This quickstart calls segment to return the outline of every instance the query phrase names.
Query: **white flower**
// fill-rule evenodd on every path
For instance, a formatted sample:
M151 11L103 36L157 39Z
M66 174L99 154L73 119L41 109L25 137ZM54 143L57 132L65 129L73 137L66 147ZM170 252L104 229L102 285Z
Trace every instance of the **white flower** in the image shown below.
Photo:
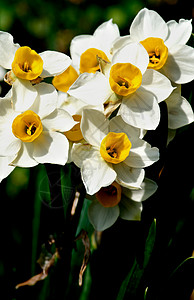
M41 83L36 86L38 96L29 110L23 111L15 111L12 107L12 99L8 98L2 98L0 102L0 137L1 141L0 150L0 156L15 156L11 163L13 166L30 167L37 165L39 163L51 163L64 165L68 158L68 150L69 146L68 141L64 134L60 133L68 130L74 126L76 122L73 119L67 112L56 108L57 102L57 93L55 89L51 84Z
M125 123L120 116L111 119L110 122L104 116L102 112L92 109L85 109L82 114L81 127L82 134L86 142L81 144L74 144L72 151L72 159L77 166L81 168L81 175L88 194L92 195L98 191L102 187L108 186L115 180L124 187L139 189L144 177L144 170L143 168L152 164L159 159L159 153L157 148L152 147L146 142L139 138L140 130Z
M112 64L108 64L105 69L105 74L98 72L94 74L82 73L71 87L68 92L70 95L80 99L88 104L98 105L103 103L107 104L111 103L112 104L121 103L120 109L118 113L122 116L123 120L129 124L136 127L146 129L154 129L158 126L160 118L160 112L158 103L166 99L170 95L173 90L170 80L160 73L154 70L148 70L147 67L149 62L149 58L146 50L140 43L130 43L125 46L116 52L112 59Z
M168 115L168 128L171 129L176 129L191 123L194 121L194 114L191 106L189 102L182 96L181 95L181 86L177 84L177 87L172 93L165 101L167 105Z
M130 28L130 36L126 36L119 39L117 41L113 47L115 51L127 43L136 41L137 42L141 42L142 44L148 52L150 61L148 67L158 70L167 76L172 81L178 84L188 83L194 79L194 49L186 44L192 33L192 27L191 20L180 19L178 24L176 21L172 20L166 23L157 12L143 8L137 15L133 21Z
M12 71L6 77L8 82L12 84L13 90L14 105L16 110L27 109L32 105L37 95L37 91L30 82L37 82L38 77L44 78L57 75L61 73L68 68L71 63L71 59L66 55L62 53L54 51L46 51L39 53L26 46L20 48L20 45L13 42L13 36L9 33L0 31L0 65L4 68ZM28 94L29 98L26 102L25 107L21 107L20 100L25 92L26 89L28 89L32 92Z
M153 181L147 178L145 178L141 185L141 189L137 190L133 190L125 188L119 185L115 182L111 185L105 188L101 188L94 196L85 196L92 201L88 209L88 216L90 221L94 227L98 231L102 231L108 228L114 224L119 217L125 220L134 221L141 221L141 214L143 207L142 202L150 197L157 189L157 184Z
M98 27L95 31L93 35L83 35L77 36L72 39L70 47L70 53L72 58L73 64L77 71L82 73L86 72L90 72L95 73L100 68L96 58L96 55L106 61L110 61L112 56L111 53L111 49L114 41L120 36L118 26L112 23L112 19L106 22L105 22Z

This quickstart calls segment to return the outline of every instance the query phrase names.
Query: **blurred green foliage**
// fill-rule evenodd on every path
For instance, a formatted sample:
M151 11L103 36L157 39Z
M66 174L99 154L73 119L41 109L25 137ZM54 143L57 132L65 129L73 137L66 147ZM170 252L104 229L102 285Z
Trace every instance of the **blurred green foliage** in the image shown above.
M186 5L180 0L170 1L172 0L122 0L120 1L116 0L100 2L101 1L77 0L58 0L54 1L50 0L9 0L11 1L0 0L0 30L11 32L14 35L15 41L23 45L27 43L35 48L40 52L46 49L57 50L68 53L69 49L69 43L74 36L81 34L92 34L95 29L103 22L112 18L114 22L118 25L122 34L127 34L131 21L140 9L144 7L152 8L162 13L164 20L171 16L177 19L182 17L192 19L192 3Z

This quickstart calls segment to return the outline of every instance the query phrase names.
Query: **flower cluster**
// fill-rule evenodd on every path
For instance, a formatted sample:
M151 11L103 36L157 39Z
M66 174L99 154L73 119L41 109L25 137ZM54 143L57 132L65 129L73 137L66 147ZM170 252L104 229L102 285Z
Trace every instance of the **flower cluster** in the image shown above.
M16 167L32 167L38 164L50 163L63 165L72 162L80 168L82 181L85 186L87 198L92 200L88 213L90 221L97 230L101 231L111 226L120 217L127 220L141 220L142 201L151 196L157 189L157 183L145 177L145 168L159 160L159 150L144 140L145 131L157 129L160 119L160 102L165 101L167 106L168 114L168 129L176 129L194 121L193 111L189 103L181 94L181 85L194 80L194 49L186 44L192 33L191 21L182 19L178 23L173 20L166 23L155 11L144 8L137 15L133 21L129 30L129 35L121 37L117 25L110 20L99 26L92 35L81 35L73 38L70 47L71 58L64 54L54 51L46 51L39 54L27 46L22 46L14 43L12 35L5 32L0 32L0 66L7 70L4 80L11 86L7 95L0 100L0 181L8 176ZM52 77L52 84L45 81L46 77Z

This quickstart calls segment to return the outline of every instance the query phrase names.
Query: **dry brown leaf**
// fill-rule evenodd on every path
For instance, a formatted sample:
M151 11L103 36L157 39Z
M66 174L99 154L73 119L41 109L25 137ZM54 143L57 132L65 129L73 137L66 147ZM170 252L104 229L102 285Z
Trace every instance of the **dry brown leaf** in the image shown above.
M57 258L59 258L59 254L56 248L56 251L49 260L45 261L45 262L42 268L43 269L42 272L32 277L28 280L22 283L17 284L15 288L18 289L20 287L28 285L28 286L32 286L36 284L39 281L43 280L48 276L49 270L54 264Z
M106 118L109 118L112 113L118 108L121 103L121 102L120 98L117 102L113 103L110 102L104 105L104 114Z
M75 241L80 240L78 239L82 239L83 244L85 248L85 249L82 265L80 269L79 276L79 286L81 286L83 281L83 275L85 271L89 261L91 251L90 253L90 242L87 232L84 230L83 229L77 237L76 237Z
M71 215L72 217L75 213L77 205L79 200L80 194L78 191L76 191L75 196L72 207L71 211Z
M17 284L15 288L18 289L19 287L26 286L26 285L31 286L35 285L38 281L44 280L47 276L48 274L41 272L41 273L34 276L28 280L22 283L19 283L18 286Z

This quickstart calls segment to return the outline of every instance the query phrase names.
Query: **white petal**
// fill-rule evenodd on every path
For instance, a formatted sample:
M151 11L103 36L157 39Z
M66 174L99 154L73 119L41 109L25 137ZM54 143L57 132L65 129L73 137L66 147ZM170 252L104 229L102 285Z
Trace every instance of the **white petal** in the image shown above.
M192 81L194 78L194 49L191 47L187 45L177 45L173 47L170 50L167 60L165 64L161 70L170 80L178 84L183 84Z
M141 185L141 189L136 190L132 189L122 188L122 192L125 196L134 201L139 202L143 201L147 199L155 193L158 187L156 183L153 181L147 178L145 178Z
M39 163L49 163L63 165L67 162L68 156L69 144L67 139L63 134L56 132L42 132L42 134L33 142L34 146L33 156L35 160Z
M188 124L189 124L194 121L194 116L192 108L188 101L183 97L181 95L180 91L180 87L178 87L170 96L166 101L168 112L168 127L171 129L176 129Z
M99 147L103 138L108 134L108 128L109 122L105 117L103 113L97 110L91 109L84 109L82 114L81 127L82 134L87 142L92 145Z
M37 165L39 163L35 161L32 156L33 148L34 148L32 143L21 143L21 147L19 153L18 151L17 157L13 160L11 164L15 166L22 167L33 167Z
M20 79L16 79L12 86L12 96L13 106L16 111L24 111L29 109L33 104L38 94L36 88L32 86L32 85L29 81Z
M0 31L0 64L3 68L7 69L11 69L12 62L13 62L16 50L20 47L19 44L14 44L13 41L13 36L10 34L9 33Z
M61 109L55 109L52 113L43 119L42 122L43 125L47 130L58 131L62 132L70 130L73 126L77 124L69 113Z
M108 55L108 58L110 55L110 50L112 47L114 41L120 36L119 29L117 25L112 23L112 19L108 20L110 21L105 22L98 27L95 31L93 35L98 44L101 45L101 49Z
M110 120L109 125L109 131L112 132L120 133L122 132L126 134L131 142L135 141L140 135L141 133L139 128L134 127L130 125L125 122L124 121L120 115L115 117L114 117Z
M83 107L87 104L79 99L77 99L74 97L70 96L66 93L58 91L58 100L57 107L65 110L72 115L79 114L82 110Z
M41 119L45 117L55 110L57 106L58 95L56 90L53 85L46 83L41 83L35 86L38 94L38 96L36 100L30 108L32 110L38 114Z
M14 170L15 166L10 166L9 163L14 159L11 157L12 158L8 157L0 157L0 182L5 178Z
M168 128L167 144L167 147L171 141L175 138L176 134L176 129L170 129Z
M92 202L88 209L88 216L91 223L97 231L102 231L112 226L116 221L119 216L119 212L120 212L118 205L113 207L104 207L97 201L93 201L95 202Z
M130 35L124 35L126 36L118 37L113 44L112 49L113 55L120 49L130 43L133 43L134 41L131 37Z
M114 170L112 169L111 165L109 165L101 158L100 154L99 154L92 158L93 159L88 159L84 160L82 166L81 171L82 179L86 189L86 192L91 195L99 191L101 187L104 187L110 185L116 178L116 174Z
M81 168L84 160L89 159L95 159L96 156L99 156L99 150L93 147L87 143L82 143L84 144L78 143L74 143L71 154L72 158L72 160L77 166Z
M66 102L69 103L68 101L69 95L65 92L58 91L57 93L58 93L57 108L61 108Z
M169 97L169 96L172 92L174 88L173 88L169 79L165 76L157 71L156 71L152 69L147 69L147 70L144 74L142 80L142 87L149 91L153 93L157 99L159 103Z
M109 83L107 79L102 73L98 72L94 73L96 74L90 73L85 73L81 74L68 91L68 94L83 101L88 104L93 105L99 105L105 102L109 97L112 93Z
M3 81L4 79L4 77L6 73L6 69L4 69L4 68L0 66L0 81Z
M160 111L159 106L155 97L153 94L140 87L136 92L131 95L128 96L123 98L119 112L119 113L125 122L133 126L144 129L151 130L155 129L158 126L160 118Z
M146 71L149 61L149 57L147 52L145 49L141 44L137 43L130 43L125 46L119 49L115 54L112 59L112 64L121 63L130 63L134 65L139 68L142 74Z
M178 24L175 20L168 21L167 24L169 30L169 34L165 42L165 45L169 48L170 48L175 45L181 44L182 45L186 44L191 35L192 31L192 25L191 21L193 20L188 20L180 19Z
M158 148L154 147L150 147L152 146L148 143L140 139L139 139L130 151L129 154L129 156L125 159L124 163L128 165L130 167L139 168L143 168L151 165L159 159L159 152Z
M156 37L161 38L165 40L168 34L168 29L167 25L160 15L156 12L155 11L144 8L137 14L131 25L130 30L131 37L137 41L141 41L149 37Z
M122 194L122 199L119 205L120 209L120 218L125 219L123 220L134 221L140 221L141 219L141 213L143 208L142 204L131 200L123 195Z
M128 188L136 188L136 189L140 188L140 186L143 180L145 175L145 171L142 169L136 168L132 168L128 166L123 162L124 163L114 164L113 167L117 174L117 182L121 185Z
M40 76L44 78L46 77L55 76L60 74L64 71L70 66L71 62L71 61L70 57L63 53L55 51L45 51L41 53L39 53L39 54L43 60L43 71Z
M79 72L80 62L80 57L83 52L90 48L96 48L100 50L97 42L92 35L81 35L73 38L70 45L70 53L72 58L73 64L78 72Z
M12 105L11 98L3 97L5 98L0 98L0 130L2 130L4 128L10 128L11 131L11 127L10 125L13 121L13 119L19 114L15 112L14 111Z
M17 154L21 146L21 140L15 137L12 131L12 121L14 118L15 114L11 114L8 110L8 113L7 113L1 117L0 115L0 125L1 123L0 132L0 142L1 140L0 147L0 156L13 156ZM2 110L1 114L6 111L4 110L5 111ZM9 107L9 103L7 100L7 104ZM1 107L2 109L2 104Z

